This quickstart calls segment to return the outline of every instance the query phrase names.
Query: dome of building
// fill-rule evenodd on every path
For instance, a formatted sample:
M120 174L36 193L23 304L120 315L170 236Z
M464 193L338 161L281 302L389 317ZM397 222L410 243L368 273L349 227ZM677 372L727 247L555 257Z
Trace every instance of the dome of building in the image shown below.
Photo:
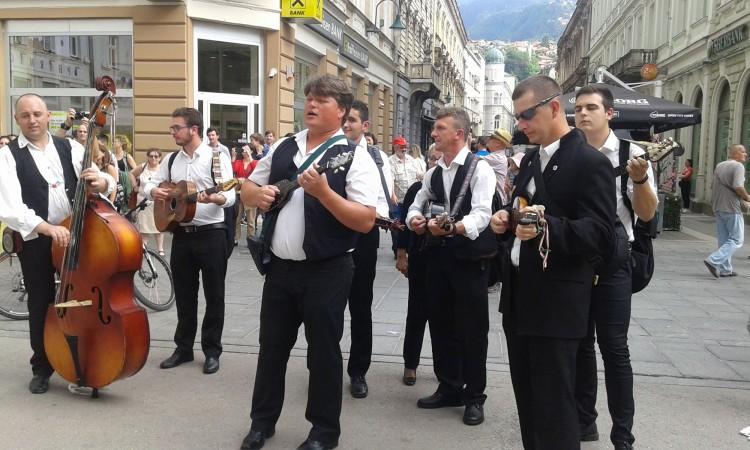
M504 63L504 55L499 49L492 47L485 52L484 56L486 64Z

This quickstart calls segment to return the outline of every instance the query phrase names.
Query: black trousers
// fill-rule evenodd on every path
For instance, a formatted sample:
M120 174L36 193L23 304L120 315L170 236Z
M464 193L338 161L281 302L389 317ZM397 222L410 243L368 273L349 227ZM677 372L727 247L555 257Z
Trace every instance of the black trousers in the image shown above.
M406 368L416 370L419 364L425 328L428 320L426 269L426 261L421 252L410 252L408 262L408 306L403 351L404 362Z
M503 316L503 325L507 341L511 378L515 396L524 449L529 450L557 450L580 449L580 439L574 394L576 365L576 355L580 340L574 339L563 339L521 335L515 333L511 314Z
M177 346L177 351L192 354L197 330L197 322L199 277L202 278L206 307L201 329L201 345L204 355L218 357L222 351L221 339L224 323L225 305L224 301L227 260L226 229L212 229L193 233L175 232L172 242L170 264L174 281L178 319L174 340Z
M343 365L340 346L344 323L344 312L354 269L351 254L347 254L327 260L315 262L299 262L284 260L274 257L270 263L263 290L260 324L260 346L251 408L252 430L268 431L273 429L281 413L285 392L285 375L290 352L296 341L300 324L304 323L304 331L307 342L307 365L309 372L308 398L305 417L313 425L308 437L330 445L337 444L340 433L340 417L342 401L342 387Z
M347 370L349 377L366 375L371 363L372 347L372 317L373 285L376 273L377 253L379 245L379 228L375 227L368 233L360 234L357 244L353 253L354 271L348 298L348 302L351 319L351 338L350 355Z
M438 247L425 250L425 257L429 258L426 275L428 302L428 314L433 344L434 370L439 382L438 391L450 396L458 396L465 404L476 403L483 404L486 398L484 392L486 385L486 369L489 323L487 283L488 273L486 262L457 260L449 247Z
M690 197L691 185L690 181L680 180L678 184L679 184L683 206L684 209L690 209Z
M579 422L581 429L594 423L597 417L597 412L595 407L597 394L597 366L594 345L596 334L605 370L605 384L607 392L608 407L613 423L610 438L613 443L622 442L633 443L635 439L631 431L634 419L633 376L627 339L631 310L631 270L628 258L619 258L615 267L599 277L599 281L592 291L592 298L589 331L588 335L580 344L577 360L576 394Z
M47 358L44 346L44 332L45 320L49 304L54 302L55 296L55 270L52 263L51 248L52 239L46 236L39 236L38 238L23 242L23 250L19 255L23 277L28 296L30 341L33 353L30 362L34 374L50 376L54 371Z

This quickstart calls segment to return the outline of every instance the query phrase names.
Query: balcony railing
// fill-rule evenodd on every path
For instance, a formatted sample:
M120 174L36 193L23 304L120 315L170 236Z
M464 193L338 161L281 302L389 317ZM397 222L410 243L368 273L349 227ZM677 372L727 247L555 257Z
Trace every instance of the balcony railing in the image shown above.
M431 83L438 87L439 83L439 74L435 67L430 63L411 63L409 66L409 75L411 82L416 83L422 82Z
M640 72L643 65L649 63L657 63L658 51L655 49L632 49L622 57L609 67L609 71L625 82L636 82L641 81L641 76Z

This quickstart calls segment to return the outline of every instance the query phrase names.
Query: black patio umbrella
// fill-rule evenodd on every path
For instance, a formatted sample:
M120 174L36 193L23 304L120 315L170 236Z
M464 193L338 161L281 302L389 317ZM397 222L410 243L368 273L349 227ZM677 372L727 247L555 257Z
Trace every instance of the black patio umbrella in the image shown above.
M655 133L659 133L696 124L701 123L701 114L700 109L690 106L643 94L636 91L631 91L621 87L607 84L593 84L609 88L614 98L614 116L610 123L611 129L650 129L652 126ZM563 95L567 119L570 125L574 125L575 99L575 91Z

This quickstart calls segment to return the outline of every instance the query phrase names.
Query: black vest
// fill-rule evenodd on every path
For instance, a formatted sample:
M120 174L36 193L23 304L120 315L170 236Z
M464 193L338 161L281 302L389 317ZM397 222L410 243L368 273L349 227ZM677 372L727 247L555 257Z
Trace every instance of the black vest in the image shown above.
M16 139L9 143L9 148L15 160L17 176L22 189L22 200L27 207L35 211L36 215L46 220L48 219L49 197L49 184L40 173L30 152L26 147L20 148ZM78 178L73 167L70 142L66 139L51 136L62 165L66 193L72 204L75 193Z
M497 253L497 242L494 234L488 225L479 235L476 239L472 240L462 235L457 235L446 239L446 243L452 250L457 259L470 260L475 260L492 257ZM466 158L463 165L459 165L450 190L451 209L455 204L456 200L467 174L473 154L469 153ZM442 175L442 167L437 165L431 177L431 190L435 196L435 202L445 204L445 192ZM472 208L471 203L472 197L471 188L469 185L460 208L455 218L459 222L464 216L469 214Z
M314 197L304 193L304 207L305 229L303 248L308 261L317 261L340 255L355 247L359 233L344 226ZM298 150L295 138L289 138L280 144L273 154L269 179L269 185L284 179L295 179L298 168L295 164L293 159ZM329 185L334 192L346 199L346 175L351 162L344 169L334 173L330 171L325 174ZM334 145L327 150L317 164L322 166L335 156L348 151L355 151L356 146L350 145ZM285 225L277 222L276 227Z

